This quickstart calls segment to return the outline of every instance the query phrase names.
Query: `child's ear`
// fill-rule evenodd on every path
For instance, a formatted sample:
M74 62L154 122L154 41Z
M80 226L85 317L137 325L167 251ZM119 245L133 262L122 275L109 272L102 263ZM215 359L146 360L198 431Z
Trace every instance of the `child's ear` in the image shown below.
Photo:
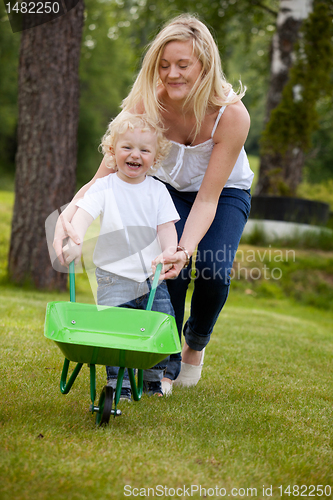
M112 156L115 156L115 152L113 146L109 146L109 151Z
M160 163L161 159L161 153L159 152L154 159L154 165L158 165Z
M157 157L153 159L155 160L154 161L150 168L153 173L156 169L157 171L159 166L158 162L159 158Z

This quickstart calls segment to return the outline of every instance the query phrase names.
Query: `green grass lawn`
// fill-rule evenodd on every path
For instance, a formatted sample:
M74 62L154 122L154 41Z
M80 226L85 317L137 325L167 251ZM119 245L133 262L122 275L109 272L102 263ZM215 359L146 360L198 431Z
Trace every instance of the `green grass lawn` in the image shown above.
M264 293L250 282L234 283L228 302L219 319L206 353L202 380L195 389L175 388L170 398L144 398L138 403L121 403L123 416L111 420L109 427L96 429L93 417L89 411L89 369L84 366L68 396L61 395L59 388L60 376L64 358L57 346L42 335L46 304L53 300L68 300L68 294L47 293L10 286L3 280L0 284L1 371L0 448L0 500L42 499L63 500L142 498L192 498L221 498L291 498L295 496L333 498L333 401L332 334L333 312L288 298L283 287L278 292ZM11 199L1 197L1 213L0 272L4 273L8 242ZM91 301L88 283L82 276L78 284L77 301ZM105 383L104 367L99 366L97 372L98 393ZM317 255L318 262L331 260L331 256L322 252Z

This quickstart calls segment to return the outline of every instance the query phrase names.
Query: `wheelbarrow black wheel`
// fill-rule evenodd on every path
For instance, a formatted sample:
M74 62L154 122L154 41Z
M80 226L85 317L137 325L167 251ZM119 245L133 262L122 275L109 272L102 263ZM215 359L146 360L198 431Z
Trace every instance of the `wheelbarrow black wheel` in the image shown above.
M102 390L100 396L98 405L99 409L96 415L96 425L99 426L105 425L109 423L109 421L112 409L113 397L113 393L114 391L112 387L106 386Z

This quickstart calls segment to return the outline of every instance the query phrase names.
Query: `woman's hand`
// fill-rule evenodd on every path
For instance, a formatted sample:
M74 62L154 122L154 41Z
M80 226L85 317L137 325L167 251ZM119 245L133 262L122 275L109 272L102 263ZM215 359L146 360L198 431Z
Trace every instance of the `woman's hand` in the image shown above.
M169 270L166 274L165 279L173 279L177 277L180 273L185 266L186 268L188 264L189 264L187 256L183 250L178 250L178 251L164 261L164 263L167 267L169 265L171 266Z
M167 252L163 252L165 253L162 253L152 261L152 268L154 275L157 267L161 262L162 266L161 272L159 278L160 282L166 278L166 273L171 269L172 265L173 264L165 264L165 259L167 255Z
M152 263L153 272L155 273L156 267L161 261L163 265L160 276L160 280L167 279L173 279L177 277L188 261L187 257L183 250L179 250L172 254L168 253L164 253L158 256Z
M66 264L63 253L63 245L65 240L70 237L73 243L72 244L80 245L81 242L79 237L75 231L73 227L67 218L66 213L62 212L59 217L56 224L53 243L53 247L58 258L60 263L66 266Z

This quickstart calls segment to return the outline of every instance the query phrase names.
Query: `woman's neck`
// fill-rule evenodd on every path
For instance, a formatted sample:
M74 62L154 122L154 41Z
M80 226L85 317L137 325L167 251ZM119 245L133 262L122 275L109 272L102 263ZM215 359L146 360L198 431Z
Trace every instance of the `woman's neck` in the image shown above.
M179 116L183 116L187 118L195 117L193 106L189 104L185 106L186 99L178 100L174 100L169 97L167 93L163 88L158 97L162 105L166 112L173 114L177 114Z

